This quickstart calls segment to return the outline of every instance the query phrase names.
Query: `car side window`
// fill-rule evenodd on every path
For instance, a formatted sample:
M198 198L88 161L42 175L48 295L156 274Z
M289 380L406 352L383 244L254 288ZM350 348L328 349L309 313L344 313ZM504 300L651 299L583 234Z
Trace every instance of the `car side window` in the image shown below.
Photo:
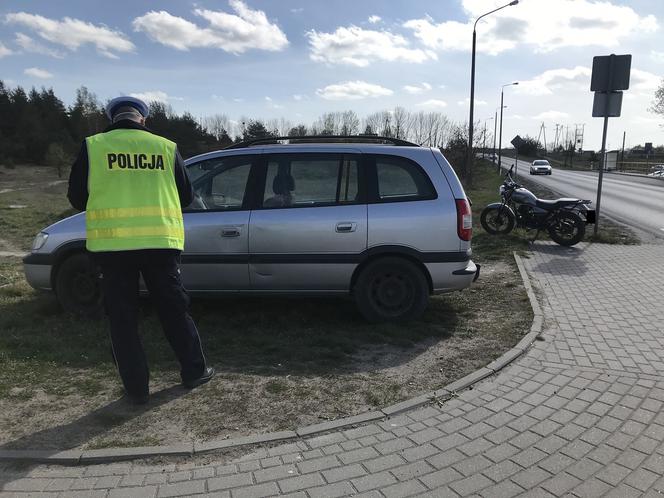
M359 162L357 158L341 154L276 154L268 158L266 179L263 197L263 208L322 206L341 204L349 204L358 202L359 194Z
M432 199L437 196L434 188L425 172L414 162L405 158L390 156L375 156L375 163L378 200L384 202L407 200Z
M195 189L195 199L188 208L192 210L235 210L242 209L247 189L247 185L252 165L252 158L228 158L217 161L208 165L212 171L206 178L196 184Z

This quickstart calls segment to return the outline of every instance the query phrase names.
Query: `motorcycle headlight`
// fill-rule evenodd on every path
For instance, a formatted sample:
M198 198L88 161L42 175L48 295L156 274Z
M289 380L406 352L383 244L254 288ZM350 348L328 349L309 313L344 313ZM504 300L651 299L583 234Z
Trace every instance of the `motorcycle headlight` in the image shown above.
M502 195L505 191L505 186L503 185L502 184L499 188L499 194Z
M49 235L48 234L44 232L40 232L35 238L32 245L32 251L37 251L43 247L47 240Z

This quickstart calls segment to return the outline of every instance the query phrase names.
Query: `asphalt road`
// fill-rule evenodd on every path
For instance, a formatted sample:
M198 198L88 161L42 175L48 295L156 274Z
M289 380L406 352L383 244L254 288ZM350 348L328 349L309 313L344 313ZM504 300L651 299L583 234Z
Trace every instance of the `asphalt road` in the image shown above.
M664 238L664 181L652 178L606 173L603 177L603 182L601 202L601 212L623 223L648 232L660 238ZM544 186L562 195L566 196L592 200L595 206L597 192L598 172L569 171L553 168L552 175L529 175L529 162L518 160L518 178L527 178ZM509 167L514 163L514 158L503 158L502 165Z

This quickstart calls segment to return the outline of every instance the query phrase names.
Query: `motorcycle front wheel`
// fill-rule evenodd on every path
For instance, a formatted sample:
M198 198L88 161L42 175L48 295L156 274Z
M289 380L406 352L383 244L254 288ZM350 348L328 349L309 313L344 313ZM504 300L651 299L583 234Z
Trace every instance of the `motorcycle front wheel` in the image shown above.
M548 228L548 232L552 240L561 245L566 246L573 246L582 240L585 234L585 223L580 216L572 212L561 212Z
M515 217L509 209L497 207L486 207L482 212L480 218L481 224L485 231L492 235L505 234L510 233L513 229L515 225Z

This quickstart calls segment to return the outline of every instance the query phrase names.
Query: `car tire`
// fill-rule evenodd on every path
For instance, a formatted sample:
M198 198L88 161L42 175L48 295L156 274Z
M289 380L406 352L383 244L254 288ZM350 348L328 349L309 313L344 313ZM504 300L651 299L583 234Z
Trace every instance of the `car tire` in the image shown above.
M78 253L68 257L60 265L55 278L55 293L62 308L67 312L89 317L101 317L103 308L103 300L98 269L88 254Z
M403 258L395 257L384 257L369 263L360 273L353 290L354 299L359 310L366 320L373 323L388 322L406 322L420 318L428 305L429 295L429 284L422 270L415 264Z

